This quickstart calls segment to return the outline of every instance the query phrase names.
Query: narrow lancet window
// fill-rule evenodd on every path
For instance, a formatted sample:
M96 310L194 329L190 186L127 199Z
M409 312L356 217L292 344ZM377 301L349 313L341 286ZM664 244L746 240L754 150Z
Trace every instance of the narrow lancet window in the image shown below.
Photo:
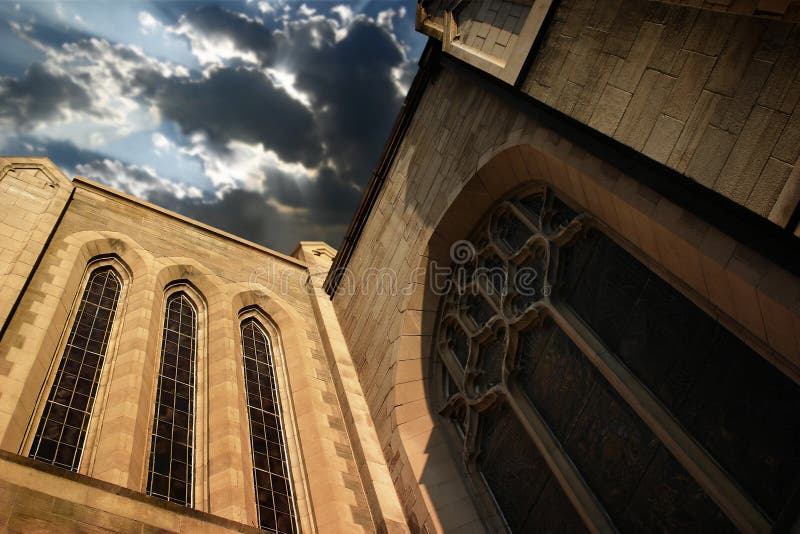
M194 430L195 376L197 337L197 310L185 292L177 292L168 297L166 306L157 394L149 461L147 484L147 494L188 506L192 506Z
M261 325L255 319L251 318L244 321L241 326L248 410L258 515L260 528L271 532L288 533L297 531L293 499L280 411L280 407L270 342Z
M69 334L68 340L31 447L30 457L73 471L78 471L104 360L107 350L110 333L122 285L120 278L111 267L101 267L94 270L90 275Z

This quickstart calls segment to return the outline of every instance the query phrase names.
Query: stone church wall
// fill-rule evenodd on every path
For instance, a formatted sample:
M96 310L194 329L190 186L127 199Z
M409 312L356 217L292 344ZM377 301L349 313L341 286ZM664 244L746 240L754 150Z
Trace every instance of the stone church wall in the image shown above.
M622 0L571 0L557 3L522 89L533 97L668 166L778 224L785 228L800 198L800 24L725 13L654 1Z
M474 84L455 67L445 64L426 89L332 300L373 418L381 445L411 528L479 532L484 528L458 464L443 434L432 393L439 385L430 383L431 335L438 303L426 279L426 269L432 261L449 266L449 244L464 238L478 218L499 199L521 184L542 179L612 228L650 264L668 274L676 287L754 346L770 361L798 380L800 338L794 333L800 323L799 284L795 277L644 186L535 121L503 98ZM391 280L376 284L375 279Z
M0 256L0 326L5 323L23 287L39 257L72 191L71 185L65 176L53 165L38 158L0 158Z
M0 287L20 288L23 279L27 285L4 330L0 350L0 448L26 457L54 371L53 366L63 352L64 332L80 294L89 262L99 258L113 262L125 282L112 337L112 348L106 358L80 473L119 488L144 493L152 422L156 372L159 359L165 288L172 283L183 284L198 296L199 322L209 357L198 364L195 509L240 523L255 525L256 517L238 318L241 310L256 308L276 341L276 364L299 521L303 530L374 531L375 525L343 417L306 286L308 273L305 262L274 252L77 177L71 185L59 173L55 201L29 202L37 179L45 185L49 172L19 170L3 175L1 202L12 206L2 228L25 223L31 230L20 229L19 239L3 239L21 259L13 264L15 271L0 277ZM21 248L35 246L45 250L38 264L33 260L38 251ZM16 201L15 188L27 193L25 202ZM39 161L45 170L55 174L51 164ZM16 269L29 269L16 281ZM63 216L56 226L57 215L65 205Z

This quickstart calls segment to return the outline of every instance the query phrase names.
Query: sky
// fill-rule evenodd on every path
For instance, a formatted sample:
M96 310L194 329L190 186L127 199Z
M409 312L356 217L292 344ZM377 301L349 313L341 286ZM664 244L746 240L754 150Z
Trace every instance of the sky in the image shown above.
M385 143L415 71L426 39L413 31L415 0L299 2L279 0L205 2L177 1L107 1L19 2L0 0L0 155L47 156L70 177L78 174L281 252L290 252L299 240L323 240L337 248Z

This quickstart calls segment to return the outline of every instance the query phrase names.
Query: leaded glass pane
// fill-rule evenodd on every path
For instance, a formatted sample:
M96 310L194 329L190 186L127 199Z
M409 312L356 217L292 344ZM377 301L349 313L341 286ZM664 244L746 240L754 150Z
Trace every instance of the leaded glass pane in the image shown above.
M93 271L90 275L61 360L31 447L30 457L74 471L78 470L91 414L108 345L109 337L121 289L121 280L111 267L102 267Z
M147 494L166 500L188 506L192 505L194 429L195 373L197 342L197 312L192 302L184 292L177 292L168 297L166 305L154 422L152 432L147 485Z
M467 316L476 328L480 329L494 316L495 312L493 307L481 293L476 290L463 296L461 300L464 305Z
M548 317L541 322L533 325L519 334L516 363L519 373L517 379L519 384L550 426L556 436L563 442L568 438L578 416L584 408L588 397L598 378L598 373L578 349Z
M518 251L531 235L531 232L525 224L514 214L510 211L506 209L495 214L492 220L491 231L492 237L508 252L513 254Z
M241 326L246 391L253 461L257 508L260 528L271 532L290 533L297 530L287 456L281 418L275 372L270 343L262 328L255 319L247 319Z
M522 206L523 209L527 214L530 220L539 228L539 221L542 211L544 205L545 197L544 193L539 192L520 198L518 204Z
M534 304L541 301L545 296L548 257L547 249L544 245L534 246L514 270L512 280L512 295L507 308L511 314L518 314L522 313Z
M786 502L800 470L800 390L796 385L716 321L615 243L598 232L593 232L585 239L561 252L564 269L561 275L564 298L610 348L659 398L702 444L744 487L774 519Z
M455 323L451 321L444 328L443 336L445 345L460 364L462 368L466 367L470 349L470 343L469 339L461 327Z
M507 406L502 405L479 415L480 449L478 461L478 468L512 531L517 532L535 532L540 531L535 519L544 513L555 515L567 531L584 533L585 529L567 498L560 497L541 499L544 490L561 492L557 483L553 486L549 469L519 421ZM559 506L556 510L542 510L540 506Z
M478 393L483 393L487 391L493 386L500 384L502 377L503 364L506 346L506 334L503 328L497 334L480 344L478 349L479 367L475 381Z
M716 506L688 475L682 466L673 459L650 430L604 379L567 335L552 320L546 319L526 332L528 341L519 345L518 360L520 385L545 419L609 514L617 525L638 524L640 530L658 530L667 525L684 523L717 531L729 531L732 527ZM654 496L661 495L665 498L680 494L692 504L683 509L672 509L655 499L637 499L638 494Z
M499 299L501 295L505 295L507 288L508 269L505 263L500 257L490 251L480 259L480 264L476 276L481 284L486 290L488 294Z
M605 235L551 191L547 190L499 204L472 235L476 265L494 275L459 279L462 295L453 290L442 301L439 329L435 337L439 357L453 368L453 356L465 371L456 381L448 374L443 383L448 402L442 412L460 429L468 471L480 474L512 531L564 531L583 526L570 523L576 516L562 511L571 506L517 417L535 410L564 450L615 525L623 531L732 531L731 522L579 347L596 347L598 340L656 395L683 427L707 450L774 520L784 510L800 472L800 388L720 324ZM567 303L580 317L567 333L558 324L574 320L562 312ZM473 413L466 428L461 419L462 406ZM527 271L538 273L521 284L518 275ZM453 316L466 327L455 335Z
M570 221L576 217L578 213L566 204L558 197L554 196L552 199L548 219L548 225L550 230L555 232L563 228L568 225Z

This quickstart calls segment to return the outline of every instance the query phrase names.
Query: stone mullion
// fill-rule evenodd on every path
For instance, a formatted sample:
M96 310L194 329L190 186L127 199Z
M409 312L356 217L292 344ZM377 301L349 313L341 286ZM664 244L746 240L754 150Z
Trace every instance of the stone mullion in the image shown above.
M518 390L512 384L505 389L507 402L530 437L564 492L586 525L594 532L616 532L616 528L603 507L574 464L536 407Z
M509 380L506 371L510 348L506 345L503 367L502 380L500 388L507 402L541 454L551 472L583 521L592 530L598 532L615 532L616 528L602 505L584 480L582 476L538 410L525 396L514 387L513 380ZM505 327L507 339L506 343L510 343L512 329L502 311L498 310L498 314L486 323L493 323L498 317Z
M765 532L770 530L770 523L728 474L702 446L693 438L649 390L601 341L568 306L557 302L552 305L552 317L560 328L576 345L616 391L631 407L687 471L712 498L733 523L744 532Z
M108 370L107 395L102 406L102 424L98 427L96 440L91 455L91 469L90 476L138 491L144 466L138 452L143 444L140 431L143 423L142 409L150 406L142 404L142 389L146 387L139 378L146 372L147 353L151 331L151 322L154 294L151 276L143 275L133 279L123 292L123 297L127 296L127 302L121 302L118 318L120 322L119 343L115 355L109 354L112 366Z
M249 422L240 392L244 386L237 371L242 364L241 344L235 331L240 326L230 318L230 310L223 305L212 301L209 305L210 326L208 339L209 345L208 372L208 457L209 511L214 514L243 523L253 520L251 485L245 478L252 479L252 466L246 464L245 459L249 454L249 444L243 440L241 430L247 427L249 437Z
M449 351L443 349L437 342L435 349L446 369L446 372L449 372L453 380L463 392L463 387L466 374L466 369L462 369L461 365ZM473 337L471 336L464 330L470 342L470 353L473 352L472 346L474 343ZM459 326L463 328L461 321L456 318L454 318Z

